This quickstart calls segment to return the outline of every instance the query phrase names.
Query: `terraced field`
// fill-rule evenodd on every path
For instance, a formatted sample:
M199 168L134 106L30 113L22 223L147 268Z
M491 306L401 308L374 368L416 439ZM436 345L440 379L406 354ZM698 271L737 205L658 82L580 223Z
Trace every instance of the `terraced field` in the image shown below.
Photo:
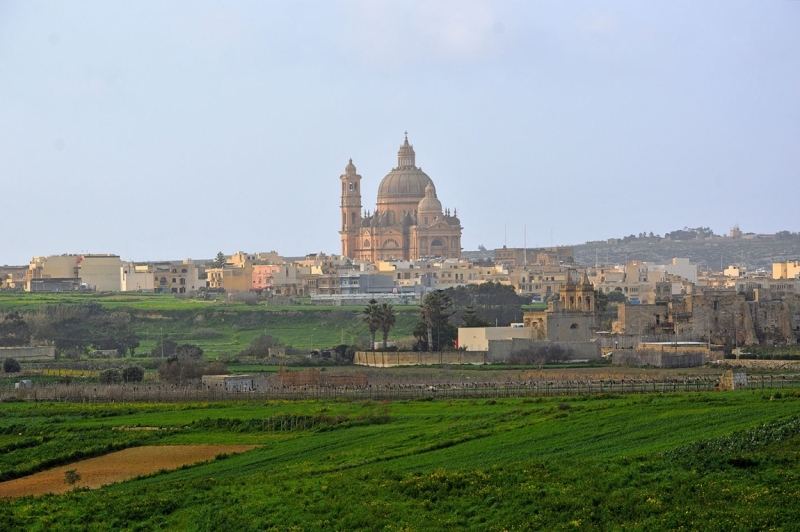
M0 405L0 476L11 480L56 467L68 466L88 457L144 445L254 445L247 452L86 491L80 488L63 494L0 500L0 519L11 528L83 530L443 530L447 529L488 530L791 530L800 520L797 502L800 491L800 398L796 392L761 391L508 399L375 402L330 401L158 404L70 404L12 403ZM160 430L119 430L139 426Z

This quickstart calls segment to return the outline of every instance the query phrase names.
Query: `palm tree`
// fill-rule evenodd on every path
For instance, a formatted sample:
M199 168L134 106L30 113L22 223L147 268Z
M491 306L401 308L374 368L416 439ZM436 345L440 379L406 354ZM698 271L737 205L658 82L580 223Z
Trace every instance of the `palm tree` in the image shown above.
M387 347L389 333L392 327L396 324L397 314L392 305L384 302L379 308L378 314L379 318L379 327L383 334L383 349Z
M376 331L380 328L380 307L375 299L371 299L369 302L367 307L362 311L361 316L362 321L368 326L370 332L372 351L374 348Z

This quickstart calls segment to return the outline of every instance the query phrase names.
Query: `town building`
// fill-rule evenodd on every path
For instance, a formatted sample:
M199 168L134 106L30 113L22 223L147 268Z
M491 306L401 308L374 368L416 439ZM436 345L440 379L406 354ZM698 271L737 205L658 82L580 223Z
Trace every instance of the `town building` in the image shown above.
M376 210L371 214L367 211L362 213L361 196L361 179L351 159L340 177L342 187L341 206L342 216L341 235L343 256L373 262L381 260L416 260L423 257L460 258L462 226L455 211L444 210L437 196L435 185L429 176L416 166L415 152L406 135L405 140L398 153L398 165L387 174L379 185Z
M577 283L572 276L577 272L571 272L567 275L565 284L561 287L560 298L549 302L547 310L525 312L523 318L524 327L533 328L533 338L537 340L549 340L553 342L586 342L591 340L593 330L596 324L595 305L595 290L585 273Z

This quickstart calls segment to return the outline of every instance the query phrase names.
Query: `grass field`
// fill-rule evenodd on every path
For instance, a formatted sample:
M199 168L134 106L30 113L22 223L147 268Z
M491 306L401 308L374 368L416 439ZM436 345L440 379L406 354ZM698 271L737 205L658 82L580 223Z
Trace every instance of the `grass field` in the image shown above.
M156 474L92 490L0 501L0 520L5 527L32 530L151 530L660 530L792 530L800 520L800 458L800 393L736 392L437 401L375 402L330 401L158 404L76 404L0 403L0 474L4 478L13 478L132 446L209 444L258 445L256 449L201 465ZM133 426L156 427L164 430L118 430Z
M344 343L351 344L369 336L368 328L357 317L363 307L269 306L263 303L252 306L224 300L208 301L175 298L171 295L132 293L84 293L35 294L12 292L0 292L0 313L12 311L31 312L45 305L96 302L111 311L129 313L134 330L142 337L138 353L148 353L162 337L181 343L192 343L201 346L209 358L237 354L249 345L252 340L263 333L278 337L282 343L301 349L330 347ZM420 310L414 306L397 306L398 319L389 339L410 338ZM209 332L217 333L209 338Z

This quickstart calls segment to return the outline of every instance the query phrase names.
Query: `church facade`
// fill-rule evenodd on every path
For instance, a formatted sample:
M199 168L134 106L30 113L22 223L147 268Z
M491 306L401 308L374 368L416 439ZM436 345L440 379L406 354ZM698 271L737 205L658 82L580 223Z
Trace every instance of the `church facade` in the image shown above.
M444 210L437 196L435 186L431 178L415 165L415 152L406 135L405 140L398 153L398 166L390 171L379 185L376 209L371 215L369 211L362 212L361 199L361 180L351 159L340 178L342 185L341 209L342 213L342 226L340 231L342 243L342 255L352 258L370 261L387 260L416 260L424 257L461 258L461 226L456 211Z

